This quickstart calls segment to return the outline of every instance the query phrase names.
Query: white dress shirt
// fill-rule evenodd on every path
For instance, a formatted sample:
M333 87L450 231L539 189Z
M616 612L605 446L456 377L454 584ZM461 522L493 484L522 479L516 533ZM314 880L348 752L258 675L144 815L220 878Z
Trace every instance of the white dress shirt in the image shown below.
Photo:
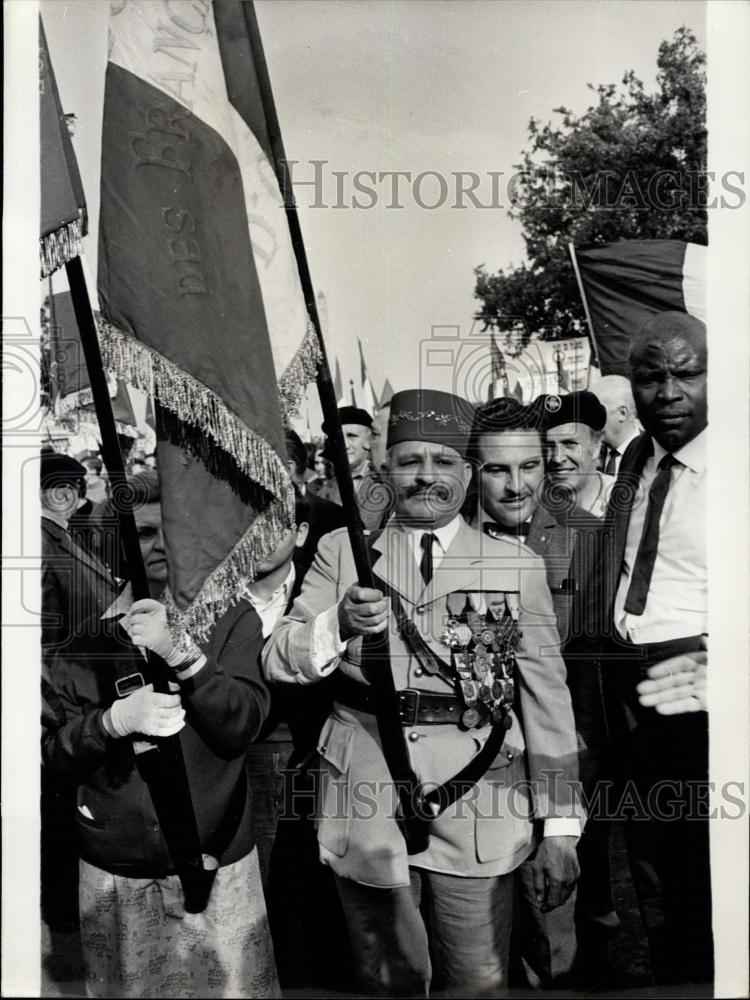
M640 436L642 432L637 428L628 438L623 441L615 448L608 447L605 464L605 468L614 452L615 457L615 462L613 476L617 476L622 458L627 448L634 439Z
M284 580L267 599L253 593L250 586L245 587L243 595L252 605L261 621L264 640L270 635L278 621L285 612L296 577L296 571L293 561Z
M706 485L706 430L673 454L678 463L672 468L670 484L660 519L658 548L645 609L641 616L626 613L624 606L633 568L643 532L648 502L648 492L657 472L658 464L667 452L654 440L654 453L647 461L642 472L629 523L621 575L614 607L614 621L619 634L637 643L657 642L707 633Z

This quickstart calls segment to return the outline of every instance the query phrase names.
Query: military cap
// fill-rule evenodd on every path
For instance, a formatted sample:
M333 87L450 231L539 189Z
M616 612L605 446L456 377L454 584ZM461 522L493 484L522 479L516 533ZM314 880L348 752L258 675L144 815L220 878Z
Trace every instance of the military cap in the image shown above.
M575 423L583 423L598 433L604 428L607 418L607 412L594 393L587 390L582 390L563 395L550 394L538 397L531 406L539 406L542 411L543 428L547 430L564 424Z
M347 425L360 425L369 428L372 426L372 417L364 409L353 406L346 406L338 408L339 419L342 426ZM325 434L330 434L329 424L325 421L322 425L322 429Z
M406 441L422 441L440 444L452 448L466 457L471 429L475 414L474 407L463 398L443 391L423 389L414 389L395 393L392 397L387 436L387 447Z
M85 481L87 469L73 457L45 449L41 452L40 471L40 482L41 488L46 490L65 485L71 485L78 488L81 482Z

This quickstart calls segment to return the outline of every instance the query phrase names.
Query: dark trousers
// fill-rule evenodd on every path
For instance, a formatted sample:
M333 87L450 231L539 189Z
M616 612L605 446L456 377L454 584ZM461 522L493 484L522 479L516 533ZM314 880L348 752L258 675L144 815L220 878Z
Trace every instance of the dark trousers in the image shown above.
M349 879L337 878L336 882L343 906L360 990L367 995L386 996L427 996L432 980L434 989L452 991L452 995L469 995L486 990L496 991L507 986L513 903L514 873L486 878L464 877L411 868L411 886L384 888L362 885Z
M289 767L293 743L269 741L253 745L248 752L247 761L255 839L258 848L261 875L280 982L284 988L313 986L326 989L349 989L352 979L351 964L345 944L347 936L331 870L320 863L314 823L316 790L314 771Z
M43 766L41 776L41 907L43 919L51 930L64 932L78 929L78 875L79 861L76 826L76 787L67 784L50 775Z
M679 653L697 649L699 638L626 649L628 657L605 664L604 671L613 750L631 870L649 940L653 973L659 983L711 982L713 978L713 940L712 936L708 807L708 724L705 712L665 716L639 705L635 688L649 666Z

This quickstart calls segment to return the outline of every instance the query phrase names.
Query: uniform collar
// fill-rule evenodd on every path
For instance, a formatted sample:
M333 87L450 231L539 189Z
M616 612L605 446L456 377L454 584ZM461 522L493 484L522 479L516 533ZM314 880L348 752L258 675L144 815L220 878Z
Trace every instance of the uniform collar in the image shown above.
M434 535L444 552L446 552L456 536L462 523L462 518L457 514L451 521L439 528L416 528L412 526L404 526L400 529L408 534L413 534L419 536L416 540L418 543L423 534L430 533Z

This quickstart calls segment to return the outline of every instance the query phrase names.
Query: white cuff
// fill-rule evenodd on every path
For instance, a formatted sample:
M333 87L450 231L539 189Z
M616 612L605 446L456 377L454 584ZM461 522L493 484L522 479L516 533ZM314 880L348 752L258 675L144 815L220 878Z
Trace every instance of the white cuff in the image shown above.
M561 836L580 837L581 833L581 824L579 819L568 817L558 817L544 820L543 837Z
M202 655L199 660L184 670L182 671L177 671L175 675L180 682L182 682L192 677L200 671L207 662L206 656Z
M326 611L321 613L314 619L311 642L311 661L310 665L315 676L324 677L333 672L346 648L346 643L342 642L339 632L338 617L338 603Z

